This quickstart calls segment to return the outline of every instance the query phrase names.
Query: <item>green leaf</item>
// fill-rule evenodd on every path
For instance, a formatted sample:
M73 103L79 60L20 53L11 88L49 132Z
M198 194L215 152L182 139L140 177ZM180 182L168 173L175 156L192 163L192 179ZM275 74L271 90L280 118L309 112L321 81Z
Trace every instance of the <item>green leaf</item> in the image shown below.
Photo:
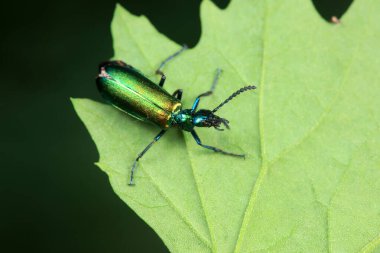
M245 160L217 154L199 147L188 133L171 130L141 160L137 171L135 188L127 186L130 169L134 159L160 130L152 126L136 120L107 105L85 99L73 99L75 109L85 124L96 144L100 155L99 167L106 172L116 193L143 219L154 229L172 252L380 252L380 244L380 50L379 1L355 0L339 25L329 24L323 21L309 1L302 0L280 1L257 1L233 0L229 7L222 11L207 0L201 5L202 36L198 45L174 60L164 69L167 77L166 89L171 92L178 88L184 88L184 106L190 107L195 96L208 90L217 66L224 70L214 96L201 100L201 107L213 108L234 91L247 84L258 85L257 92L247 92L221 109L219 115L230 120L231 130L220 132L209 129L200 129L199 134L204 143L217 146L233 152L242 152L248 155ZM128 62L156 81L154 70L162 60L181 47L155 30L145 17L135 17L117 5L112 27L114 40L115 58Z

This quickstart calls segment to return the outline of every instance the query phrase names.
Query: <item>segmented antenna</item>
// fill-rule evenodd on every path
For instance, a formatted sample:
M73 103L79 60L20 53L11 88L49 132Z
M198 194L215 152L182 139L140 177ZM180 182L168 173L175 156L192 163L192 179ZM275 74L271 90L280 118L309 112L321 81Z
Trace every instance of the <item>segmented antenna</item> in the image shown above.
M235 97L244 92L249 90L253 90L256 89L256 86L250 85L245 87L244 87L240 89L235 92L223 102L218 106L214 109L213 108L212 113L214 113L227 103Z

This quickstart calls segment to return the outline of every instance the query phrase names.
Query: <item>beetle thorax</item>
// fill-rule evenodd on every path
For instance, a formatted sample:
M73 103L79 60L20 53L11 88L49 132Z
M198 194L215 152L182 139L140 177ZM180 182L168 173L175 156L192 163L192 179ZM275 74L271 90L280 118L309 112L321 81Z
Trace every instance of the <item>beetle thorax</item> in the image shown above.
M190 109L185 109L187 110L182 110L178 112L172 114L172 120L171 125L179 128L186 131L192 131L194 127L193 120L193 116L194 116Z

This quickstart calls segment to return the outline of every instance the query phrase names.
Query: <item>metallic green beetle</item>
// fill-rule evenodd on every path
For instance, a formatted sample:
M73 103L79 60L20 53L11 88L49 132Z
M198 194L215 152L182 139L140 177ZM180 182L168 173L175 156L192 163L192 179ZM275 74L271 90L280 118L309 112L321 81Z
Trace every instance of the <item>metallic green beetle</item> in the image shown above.
M133 179L138 160L146 153L148 149L164 135L168 128L177 127L183 130L191 133L197 144L203 147L223 154L245 158L245 154L237 154L224 151L218 148L202 144L201 140L195 132L194 127L213 127L218 130L222 131L221 124L229 130L229 121L214 114L220 108L242 92L255 89L256 87L251 85L242 88L235 92L223 102L213 110L197 110L198 105L201 97L208 96L212 94L221 73L221 69L218 69L210 91L200 94L195 100L191 109L182 109L182 90L178 89L171 95L162 88L165 82L166 77L161 70L165 64L186 49L185 45L181 50L170 56L162 62L156 72L161 75L161 79L158 85L154 83L133 67L121 61L109 61L101 64L99 70L99 74L97 78L97 86L104 99L111 104L122 111L140 120L153 123L162 129L158 135L153 140L137 157L132 166L129 185L133 185Z

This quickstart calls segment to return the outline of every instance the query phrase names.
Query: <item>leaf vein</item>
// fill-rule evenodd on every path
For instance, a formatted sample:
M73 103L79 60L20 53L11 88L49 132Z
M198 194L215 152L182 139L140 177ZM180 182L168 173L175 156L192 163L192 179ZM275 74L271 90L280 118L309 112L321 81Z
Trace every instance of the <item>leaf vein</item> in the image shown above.
M361 253L365 253L374 252L375 248L380 245L380 234L377 236L365 245L363 247L359 252Z
M149 174L147 170L143 170L148 179L156 189L161 196L166 200L168 204L174 211L182 221L186 224L196 237L198 237L203 244L209 248L211 248L211 246L208 240L202 236L186 217L182 215L179 209L178 208L165 193L160 187L153 179L153 177ZM105 129L109 129L106 131L112 135L115 135L115 131L111 131L114 129L113 128L107 121L104 121L102 117L95 111L91 110L88 108L82 106L82 110L89 114L99 118L99 123L103 124L104 128ZM140 167L142 168L144 167L142 162L140 160ZM132 149L128 146L127 144L127 149Z
M192 159L189 159L189 161L191 168L194 181L197 191L197 193L199 197L202 210L202 211L204 215L208 230L211 240L211 247L212 252L216 252L216 244L215 239L212 232L211 231L211 227L207 218L207 217L204 205L201 197L200 188L195 176L194 165L193 167ZM190 158L190 153L187 146L187 142L185 138L185 148L189 158ZM182 136L184 137L184 132L182 132Z
M352 54L350 61L344 74L339 85L338 86L336 94L332 101L328 107L322 114L314 125L306 132L304 136L299 139L300 140L296 142L288 147L273 159L272 160L268 162L269 166L273 166L276 162L280 161L284 156L299 146L310 137L312 133L316 131L322 124L327 117L331 112L334 107L334 105L340 101L339 99L342 94L343 87L347 84L347 80L357 53L358 45Z
M261 64L260 84L261 88L259 90L259 101L258 112L259 118L258 122L259 126L260 146L261 168L260 166L259 174L257 179L252 186L252 190L250 199L245 210L243 220L239 230L238 237L235 247L234 252L239 252L249 223L252 215L258 194L264 179L267 175L268 167L266 163L265 150L264 136L263 115L263 87L265 80L265 73L266 75L265 66L265 50L266 30L266 26L267 10L266 1L263 1L264 7L264 13L263 18L261 47L262 47Z
M180 218L190 229L202 242L204 244L209 248L211 248L210 242L199 233L196 228L192 225L190 221L188 221L186 217L181 214L181 212L176 206L165 193L153 179L149 173L145 170L144 170L147 177L152 183L153 185L157 190L160 194L168 203L177 214Z

